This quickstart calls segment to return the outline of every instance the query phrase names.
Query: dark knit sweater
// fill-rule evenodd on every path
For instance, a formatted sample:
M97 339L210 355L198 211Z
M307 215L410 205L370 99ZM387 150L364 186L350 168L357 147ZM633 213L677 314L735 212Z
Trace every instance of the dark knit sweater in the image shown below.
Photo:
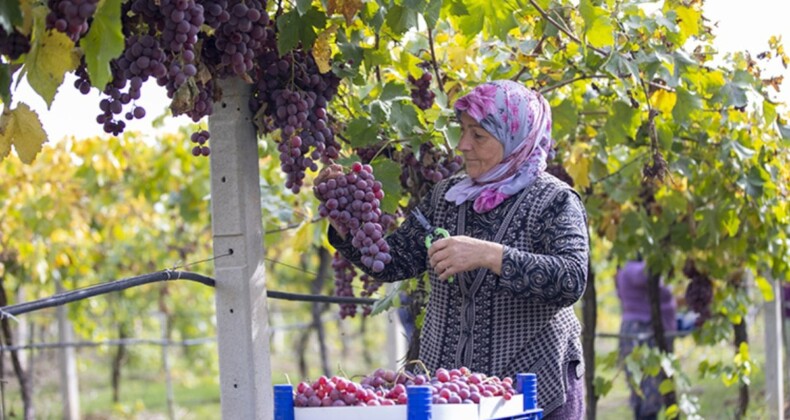
M444 200L444 192L462 178L454 177L440 183L418 206L435 227L443 227L454 235L464 235L505 245L500 276L482 268L458 274L453 282L440 281L429 265L424 240L426 232L411 214L394 233L386 238L393 258L383 272L374 274L379 281L396 281L416 277L427 271L430 278L430 295L420 342L420 358L430 370L465 366L474 371L503 377L529 372L538 374L538 403L547 415L565 402L567 382L566 367L571 360L580 362L577 376L583 372L579 322L571 306L582 296L586 283L589 251L585 211L579 196L568 186L551 175L543 174L520 194L509 198L490 212L477 215L466 202L459 206ZM343 241L330 227L329 241L348 259L361 267L359 252L351 246L350 239ZM496 237L503 223L506 228Z

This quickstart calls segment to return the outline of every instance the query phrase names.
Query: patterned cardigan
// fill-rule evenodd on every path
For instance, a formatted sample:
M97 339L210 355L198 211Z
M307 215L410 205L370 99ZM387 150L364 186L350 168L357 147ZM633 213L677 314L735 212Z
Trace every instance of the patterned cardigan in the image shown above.
M416 277L427 271L430 278L430 295L421 335L420 358L430 370L465 366L477 372L504 377L528 372L537 373L539 406L548 414L565 403L569 362L578 361L577 378L581 377L584 369L580 339L580 324L571 306L582 296L586 284L589 249L585 210L577 193L553 176L544 173L533 184L487 213L476 214L467 203L456 205L443 199L445 191L461 179L457 176L441 182L418 206L435 227L443 227L452 233L504 244L501 276L484 269L457 274L454 282L440 281L430 267L424 242L425 232L414 216L409 216L397 230L386 238L393 259L382 272L373 275L380 281L390 282ZM347 258L361 268L360 255L348 240L343 240L330 227L329 242Z

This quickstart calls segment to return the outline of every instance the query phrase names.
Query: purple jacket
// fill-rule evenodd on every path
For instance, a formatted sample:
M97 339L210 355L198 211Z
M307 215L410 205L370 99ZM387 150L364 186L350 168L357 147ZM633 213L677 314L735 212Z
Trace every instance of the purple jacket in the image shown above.
M638 261L629 261L616 273L616 283L618 296L621 302L623 321L635 321L650 322L652 318L648 291L647 287L648 281L648 276L646 272L646 263ZM676 322L676 302L670 289L661 282L659 286L662 320L665 331L675 331L677 327Z

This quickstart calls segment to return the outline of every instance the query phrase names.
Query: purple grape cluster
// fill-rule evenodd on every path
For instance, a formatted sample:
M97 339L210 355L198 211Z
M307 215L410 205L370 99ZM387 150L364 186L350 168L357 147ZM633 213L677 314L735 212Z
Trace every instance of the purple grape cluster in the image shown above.
M254 89L250 106L264 132L280 131L281 138L278 145L281 168L286 175L286 187L297 194L303 185L306 169L317 170L317 160L328 164L338 157L341 147L335 138L333 131L329 124L329 118L326 107L337 91L340 79L331 72L321 74L311 53L299 50L294 51L280 58L275 48L260 57L260 72Z
M215 35L216 37L215 46L220 54L220 62L219 69L225 74L243 76L254 69L254 59L266 50L267 30L270 22L266 7L266 1L260 0L229 0L227 5L228 19L218 25Z
M573 188L574 185L574 180L567 171L562 164L558 163L552 163L546 166L546 172L554 176L560 180L566 183Z
M226 22L230 19L230 14L228 11L228 0L198 0L197 3L203 6L204 12L204 20L207 25L216 30L222 24Z
M432 377L424 374L412 375L404 372L400 373L386 369L378 369L373 373L365 377L358 383L336 375L330 378L323 376L312 382L302 382L297 385L294 400L294 406L299 407L366 406L402 405L408 404L407 387L417 385L429 386L432 391L432 404L479 404L482 398L491 397L499 397L509 401L516 393L512 379L508 377L501 379L496 376L490 376L480 373L474 373L465 367L455 369L438 368Z
M210 147L206 145L210 137L210 133L206 130L201 130L191 134L191 142L196 144L195 145L192 150L192 154L197 157L198 156L210 156Z
M462 167L463 161L462 157L453 153L449 154L431 143L423 143L419 149L419 154L415 154L411 149L404 149L402 160L403 165L406 170L401 171L401 183L404 188L411 188L414 184L421 185L428 183L435 184L457 173Z
M693 260L689 259L684 265L683 272L690 280L685 293L685 299L687 304L690 309L699 314L699 316L696 321L696 326L701 326L705 321L711 317L711 305L714 295L713 284L711 280L708 276L697 269Z
M361 263L375 273L383 271L386 264L390 262L392 258L389 252L389 246L384 239L384 230L380 223L381 211L379 207L381 199L384 195L381 183L374 179L371 166L357 162L352 165L352 169L348 174L327 180L318 184L315 188L316 195L321 201L319 208L319 214L323 217L328 217L334 221L343 234L350 234L352 245L361 251Z
M46 18L46 25L47 29L54 29L65 34L76 43L88 30L89 26L89 20L96 12L99 0L48 0L48 6L50 10Z
M410 91L413 103L418 107L423 110L431 108L435 98L435 93L430 89L430 85L432 78L432 76L430 72L426 70L419 78L416 78L411 75L408 76L408 80L413 87Z
M335 252L332 263L335 281L334 282L335 287L334 292L334 296L355 297L352 286L353 281L357 274L356 269L351 262L346 259L340 253ZM355 316L357 312L357 308L355 304L349 303L341 303L339 306L339 315L342 319Z
M4 55L8 57L12 60L15 60L30 50L30 38L24 35L15 29L10 33L6 32L5 28L0 25L0 55Z

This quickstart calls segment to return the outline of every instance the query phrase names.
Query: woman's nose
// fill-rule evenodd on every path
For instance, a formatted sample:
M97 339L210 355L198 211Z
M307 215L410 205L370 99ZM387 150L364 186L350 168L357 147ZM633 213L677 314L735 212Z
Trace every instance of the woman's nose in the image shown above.
M471 140L470 140L468 135L462 133L458 143L457 148L460 151L467 151L471 149Z

